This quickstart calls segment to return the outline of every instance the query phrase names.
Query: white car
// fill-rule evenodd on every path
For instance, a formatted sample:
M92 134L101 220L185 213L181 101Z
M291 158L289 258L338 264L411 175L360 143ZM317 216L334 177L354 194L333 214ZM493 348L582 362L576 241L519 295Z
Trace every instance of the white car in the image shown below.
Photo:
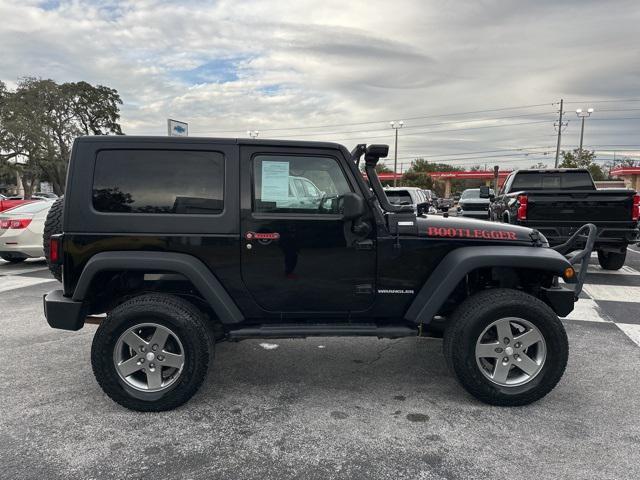
M424 213L433 213L430 209L430 202L423 190L416 187L389 187L384 189L386 195L389 201L393 205L412 205L416 215L421 215Z
M28 258L38 258L44 256L43 245L43 230L47 214L53 203L49 201L37 201L18 206L0 213L0 258L12 263L19 263Z

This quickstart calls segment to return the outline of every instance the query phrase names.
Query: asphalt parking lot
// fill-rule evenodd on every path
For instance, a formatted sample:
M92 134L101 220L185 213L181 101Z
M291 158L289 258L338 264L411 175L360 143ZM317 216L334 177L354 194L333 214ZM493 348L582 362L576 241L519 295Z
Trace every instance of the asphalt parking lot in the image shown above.
M92 478L263 479L267 478L432 479L503 478L640 479L640 286L640 250L636 247L619 273L604 273L593 264L579 308L564 322L570 338L571 353L567 373L554 391L536 404L521 408L487 407L466 394L445 367L440 340L419 338L392 340L354 338L262 341L219 344L211 374L202 391L182 409L156 414L129 412L106 398L94 380L90 364L90 345L95 325L74 333L49 329L42 313L42 294L55 287L42 261L30 261L19 266L0 264L0 330L2 334L2 367L0 371L0 465L0 479L47 479Z

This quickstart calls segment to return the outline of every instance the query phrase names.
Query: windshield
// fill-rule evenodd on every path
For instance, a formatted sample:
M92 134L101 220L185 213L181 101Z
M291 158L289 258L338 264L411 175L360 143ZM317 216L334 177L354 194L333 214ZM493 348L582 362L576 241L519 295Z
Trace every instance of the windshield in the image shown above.
M518 172L515 177L509 191L554 189L593 190L595 189L589 172L584 171L547 172L542 171L538 172Z
M406 205L412 204L412 200L410 195L408 191L385 191L386 195L390 203L395 205L399 205L403 204Z

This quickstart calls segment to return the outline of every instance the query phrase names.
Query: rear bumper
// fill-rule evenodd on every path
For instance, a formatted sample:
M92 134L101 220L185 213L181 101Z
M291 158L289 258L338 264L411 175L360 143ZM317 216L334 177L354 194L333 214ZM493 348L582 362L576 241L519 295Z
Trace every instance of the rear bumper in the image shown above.
M597 226L597 235L595 241L595 247L604 246L618 246L622 247L631 244L636 243L640 241L640 231L637 227ZM572 226L553 226L531 222L519 222L517 224L537 230L547 238L551 246L559 245L567 241L582 225ZM580 245L580 239L577 244Z
M86 316L86 310L82 302L73 301L71 298L63 296L63 290L54 290L43 296L44 312L48 323L52 328L68 330L78 330L82 328L84 324L84 320Z

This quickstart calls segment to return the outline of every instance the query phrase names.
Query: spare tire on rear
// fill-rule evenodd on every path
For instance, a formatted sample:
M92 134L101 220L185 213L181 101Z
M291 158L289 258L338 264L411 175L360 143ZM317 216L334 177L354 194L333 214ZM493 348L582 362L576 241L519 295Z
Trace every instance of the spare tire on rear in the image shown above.
M64 204L64 197L56 199L49 211L45 222L43 234L43 244L44 252L49 269L51 273L58 281L62 281L62 266L57 264L53 264L50 262L49 251L50 238L53 235L62 233L63 229L62 225Z

